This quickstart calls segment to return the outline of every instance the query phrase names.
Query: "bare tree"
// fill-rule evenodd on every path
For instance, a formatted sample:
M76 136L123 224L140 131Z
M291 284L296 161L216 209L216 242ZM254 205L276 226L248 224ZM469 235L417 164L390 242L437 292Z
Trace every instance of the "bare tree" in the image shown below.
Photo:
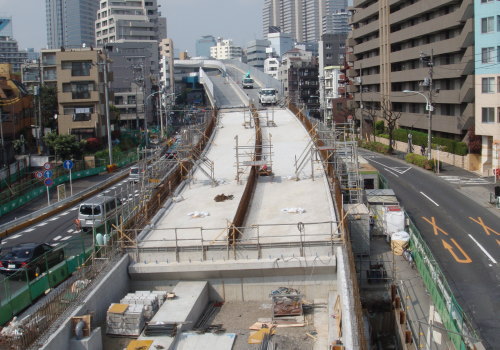
M363 113L370 118L371 124L372 133L373 137L373 141L375 142L376 131L375 126L376 120L378 115L378 111L375 107L373 101L370 101L364 105L367 106L361 110L362 117L363 117ZM367 141L370 141L369 137Z
M381 116L385 121L389 136L389 153L391 154L393 151L393 133L396 127L397 121L401 118L402 112L395 112L392 108L392 103L388 100L384 98L381 102L380 105Z

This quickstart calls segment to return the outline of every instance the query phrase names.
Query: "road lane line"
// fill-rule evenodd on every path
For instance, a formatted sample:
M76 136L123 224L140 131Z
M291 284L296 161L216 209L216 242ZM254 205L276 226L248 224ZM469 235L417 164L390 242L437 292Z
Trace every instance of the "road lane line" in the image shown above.
M494 264L497 264L497 262L486 250L471 234L468 234L469 236L476 244L484 253Z
M21 232L26 233L34 231L34 228L30 228L28 229L25 230Z
M67 236L63 238L62 237L61 241L64 241L71 238L71 236Z
M43 222L37 225L36 226L36 227L40 227L44 226L48 224L47 222Z
M69 214L70 212L71 211L67 211L61 214L59 214L63 216Z
M438 204L433 200L425 194L424 193L420 191L421 194L434 204L439 207L439 204Z
M384 167L385 170L393 175L397 177L399 177L399 175L398 175L387 168Z
M10 237L9 238L9 239L13 239L17 238L21 236L21 234L17 234L15 235L14 235Z
M67 233L71 233L75 230L74 229L71 229L67 230Z
M60 236L56 236L53 240L54 241L56 241L60 239L61 238L63 237L59 235Z
M49 221L54 221L59 219L59 217L55 217L48 220Z

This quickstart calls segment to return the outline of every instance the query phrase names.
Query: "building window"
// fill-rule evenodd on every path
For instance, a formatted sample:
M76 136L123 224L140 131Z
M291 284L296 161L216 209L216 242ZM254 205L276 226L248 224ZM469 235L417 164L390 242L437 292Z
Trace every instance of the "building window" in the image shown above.
M84 82L86 81L81 82L63 83L63 92L71 92L72 94L72 99L87 99L91 98L91 91L94 91L94 82Z
M489 33L494 31L494 16L489 16L491 17L486 17L481 19L481 33Z
M494 47L488 47L486 48L482 48L481 53L481 62L484 63L494 63Z
M486 78L482 78L482 93L493 93L495 92L494 89L495 88L494 83L494 79L493 77L490 77Z
M494 110L496 110L492 107L483 107L482 110L482 123L494 123L495 121Z

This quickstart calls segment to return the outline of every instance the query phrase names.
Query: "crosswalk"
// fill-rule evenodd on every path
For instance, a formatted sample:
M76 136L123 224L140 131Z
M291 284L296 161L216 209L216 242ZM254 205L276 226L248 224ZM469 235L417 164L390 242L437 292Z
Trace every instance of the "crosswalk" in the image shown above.
M440 178L453 184L468 186L469 185L484 185L489 184L491 183L487 180L479 177L471 177L451 176L439 176Z

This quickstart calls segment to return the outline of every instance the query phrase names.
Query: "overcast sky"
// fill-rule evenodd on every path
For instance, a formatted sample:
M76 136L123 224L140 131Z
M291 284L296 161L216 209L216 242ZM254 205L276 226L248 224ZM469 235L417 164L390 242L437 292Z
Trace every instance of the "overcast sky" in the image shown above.
M262 9L264 0L159 0L160 10L163 16L167 18L167 35L174 40L174 46L177 51L187 50L192 57L195 53L195 40L203 35L221 36L225 39L232 39L236 45L244 47L248 41L262 38ZM12 16L14 37L18 42L21 49L32 47L36 50L46 47L45 6L45 0L0 0L0 16Z

